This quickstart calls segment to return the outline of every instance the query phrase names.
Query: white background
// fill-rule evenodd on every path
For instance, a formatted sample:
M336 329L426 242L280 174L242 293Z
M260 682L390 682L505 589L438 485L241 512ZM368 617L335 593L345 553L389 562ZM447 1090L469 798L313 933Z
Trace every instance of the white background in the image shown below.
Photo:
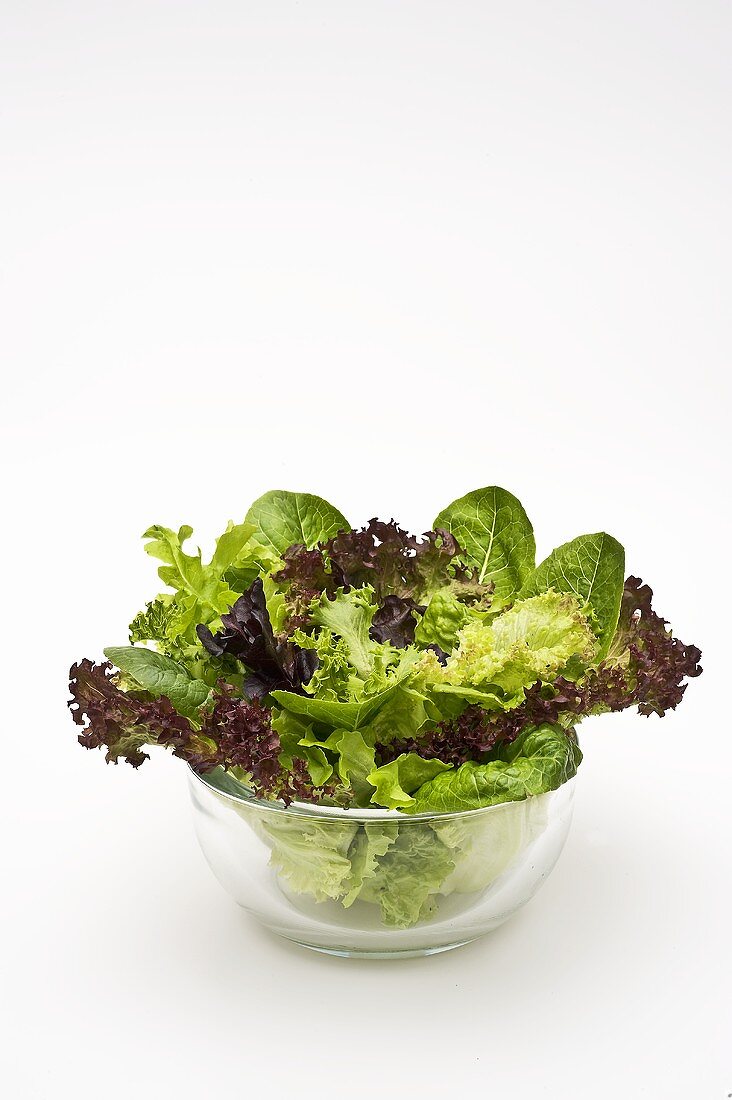
M732 1091L730 1036L729 442L730 136L732 9L724 2L222 2L3 2L0 19L0 182L3 397L3 729L0 1080L11 1100L237 1096L723 1099ZM629 570L649 580L680 637L703 647L705 672L679 710L662 721L625 714L586 723L574 829L551 881L519 916L483 941L433 959L375 964L320 957L272 939L237 910L211 877L194 842L181 763L159 753L137 773L79 749L65 707L67 665L126 639L126 624L157 585L138 535L150 522L193 524L204 546L268 487L306 489L330 498L358 525L377 513L421 532L451 498L492 482L515 491L534 520L540 556L575 534L605 528L626 544Z

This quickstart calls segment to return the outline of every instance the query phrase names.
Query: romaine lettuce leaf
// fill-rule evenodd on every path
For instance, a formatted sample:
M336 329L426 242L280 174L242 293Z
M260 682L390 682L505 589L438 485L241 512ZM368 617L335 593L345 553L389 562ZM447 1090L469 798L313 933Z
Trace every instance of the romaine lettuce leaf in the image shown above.
M520 589L535 567L535 542L532 526L523 507L516 497L500 487L491 486L473 491L454 501L439 513L434 522L434 527L447 529L458 541L466 564L476 567L478 580L481 584L494 583L496 603L505 603L511 600Z
M426 783L415 792L413 802L403 811L410 814L429 812L448 813L474 809L522 799L558 788L575 774L581 759L581 753L575 740L558 726L545 725L522 731L515 741L500 748L498 758L484 764L470 760L451 772L444 772Z
M573 594L581 606L589 608L600 644L599 658L606 653L617 627L623 588L625 561L624 549L619 542L604 532L580 536L554 550L525 581L520 593L521 599L551 590Z
M302 544L309 550L318 544L332 538L340 531L347 531L350 526L342 513L322 498L312 494L274 490L264 494L253 503L247 512L246 521L256 530L258 541L279 557L294 544Z

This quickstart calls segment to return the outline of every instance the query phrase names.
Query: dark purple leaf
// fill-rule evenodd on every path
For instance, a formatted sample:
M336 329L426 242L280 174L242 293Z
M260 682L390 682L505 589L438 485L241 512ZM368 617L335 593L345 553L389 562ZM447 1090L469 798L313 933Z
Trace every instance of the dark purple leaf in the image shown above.
M74 723L86 727L77 739L88 749L106 747L106 761L116 763L121 758L138 768L149 756L142 751L143 745L158 744L172 748L174 754L201 768L215 763L216 745L203 734L196 731L188 720L177 712L167 697L146 698L142 692L140 698L120 690L116 685L110 662L95 664L86 658L70 669L70 689L72 698L69 703Z
M303 687L311 678L318 662L314 651L302 649L290 641L277 638L274 633L268 611L261 579L257 579L235 603L228 614L222 616L222 630L214 635L206 625L198 624L197 633L203 646L216 658L227 654L241 661L249 672L244 685L246 694L251 698L260 698L276 688L303 694Z
M416 622L414 612L423 614L425 609L424 605L418 605L410 598L403 598L398 596L390 595L385 598L377 611L374 615L369 633L372 639L381 643L389 643L398 648L404 648L413 643L414 639Z

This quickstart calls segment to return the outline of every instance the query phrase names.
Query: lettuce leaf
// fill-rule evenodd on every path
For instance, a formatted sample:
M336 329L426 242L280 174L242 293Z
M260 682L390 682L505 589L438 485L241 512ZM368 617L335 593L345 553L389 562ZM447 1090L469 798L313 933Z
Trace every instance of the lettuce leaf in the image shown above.
M415 643L416 617L426 609L410 597L404 598L393 594L385 597L373 618L369 633L371 638L377 642L390 644L398 648L404 648Z
M413 752L402 754L390 762L375 769L368 775L368 781L376 789L370 799L372 803L390 809L400 809L411 805L415 801L411 793L444 771L451 769L452 765L437 759L425 759Z
M341 900L343 907L348 909L358 897L364 884L378 873L378 859L386 854L397 838L399 825L380 823L372 825L365 825L359 828L348 852L351 868L348 878L344 883L345 892Z
M521 599L551 590L573 594L581 607L589 609L600 644L600 657L606 653L617 626L622 595L625 561L624 549L619 542L604 532L580 536L554 550L525 581L520 593Z
M218 744L204 732L197 731L189 720L177 710L166 696L162 695L155 699L139 698L127 691L121 690L117 683L118 676L108 661L98 665L84 659L71 667L69 688L72 697L68 704L75 724L85 727L78 737L79 743L87 749L106 748L106 762L116 763L122 758L136 768L150 757L142 751L145 746L158 744L171 748L175 755L204 770L217 762Z
M403 811L412 814L428 812L445 813L469 810L522 799L556 789L575 774L582 757L578 745L561 727L546 724L522 732L514 742L500 749L498 758L484 764L469 760L455 770L444 772L421 786L414 794L414 801Z
M280 817L268 816L261 826L271 846L270 862L296 894L309 895L319 902L338 898L349 889L348 882L353 870L348 852L359 825L343 822L322 822L301 816L289 817L284 814Z
M324 593L311 610L311 618L314 623L340 637L346 649L349 662L365 682L373 673L377 655L384 653L384 647L370 637L371 625L377 609L372 588L365 587L360 589L353 589L346 593L342 589L338 590L332 599Z
M357 589L369 586L373 589L378 610L372 625L371 636L378 641L388 640L401 647L413 641L414 616L436 591L447 586L459 588L465 601L472 602L485 598L492 587L479 584L473 571L460 562L461 549L454 537L445 530L427 531L421 539L409 534L393 521L387 523L373 519L361 530L345 531L309 550L304 543L292 546L283 552L283 566L273 577L285 590L291 628L309 623L309 607L323 592L332 597L339 590Z
M352 730L344 729L335 730L324 739L319 739L310 726L298 742L298 746L305 746L305 751L316 751L331 754L335 757L337 772L345 790L351 793L357 805L367 805L373 791L373 785L370 777L375 765L375 755L374 740L368 728Z
M573 596L551 592L520 601L488 624L473 621L460 631L458 647L443 668L432 666L436 689L446 693L450 692L470 703L477 703L488 709L508 709L521 703L526 688L538 681L550 681L573 661L581 668L592 660L596 650L596 643L588 622Z
M445 528L454 536L462 549L462 556L466 563L476 568L479 584L494 584L496 602L508 603L521 588L535 567L535 542L532 526L518 498L496 485L473 491L454 501L439 513L434 522L435 528Z
M359 727L367 724L369 720L394 693L397 687L397 681L376 694L353 702L339 702L299 695L283 690L275 690L271 692L272 698L284 709L309 721L337 729L355 730Z
M377 859L373 875L365 879L359 894L359 900L378 903L384 923L396 927L408 927L429 916L436 906L435 896L455 865L453 854L432 829L401 825L396 839L385 854Z
M158 568L160 578L183 598L182 605L187 607L189 622L212 622L235 601L237 593L224 579L225 572L236 563L241 565L244 561L259 563L264 551L252 538L256 530L254 524L246 523L235 525L231 523L217 541L214 553L208 565L203 563L200 549L194 554L189 554L182 548L192 534L192 528L184 525L177 532L159 525L152 525L142 536L148 540L145 551L165 563Z
M277 687L299 693L312 676L317 664L317 656L310 650L304 650L288 639L283 640L275 636L270 619L262 580L258 578L245 593L238 597L228 613L221 615L222 630L214 636L209 627L202 623L197 626L197 634L204 648L217 659L227 655L244 663L249 673L244 681L244 692L251 698L264 696Z
M341 512L322 498L312 494L273 490L262 495L250 507L245 518L257 533L258 540L278 557L294 544L302 544L308 549L335 536L338 532L348 530L350 526Z
M103 651L108 659L144 689L156 697L163 695L167 697L178 712L195 720L202 705L210 695L211 688L205 682L192 678L185 668L163 654L141 647L128 646L124 647L109 647Z

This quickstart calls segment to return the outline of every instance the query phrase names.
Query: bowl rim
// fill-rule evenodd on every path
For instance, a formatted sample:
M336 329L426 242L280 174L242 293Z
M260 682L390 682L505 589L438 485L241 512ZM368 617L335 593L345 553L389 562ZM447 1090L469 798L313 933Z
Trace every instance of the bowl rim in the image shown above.
M352 809L304 802L295 800L288 805L279 800L275 801L260 798L252 792L239 795L221 789L188 763L189 780L192 787L196 781L222 799L252 807L262 812L329 821L371 824L376 822L408 825L443 820L453 820L489 814L503 809L507 806L528 803L565 791L572 797L576 780L576 773L558 787L538 795L531 795L523 799L498 803L488 806L456 811L426 812L419 814L407 814L400 811L377 807L372 808L358 807ZM244 793L248 790L241 784Z

